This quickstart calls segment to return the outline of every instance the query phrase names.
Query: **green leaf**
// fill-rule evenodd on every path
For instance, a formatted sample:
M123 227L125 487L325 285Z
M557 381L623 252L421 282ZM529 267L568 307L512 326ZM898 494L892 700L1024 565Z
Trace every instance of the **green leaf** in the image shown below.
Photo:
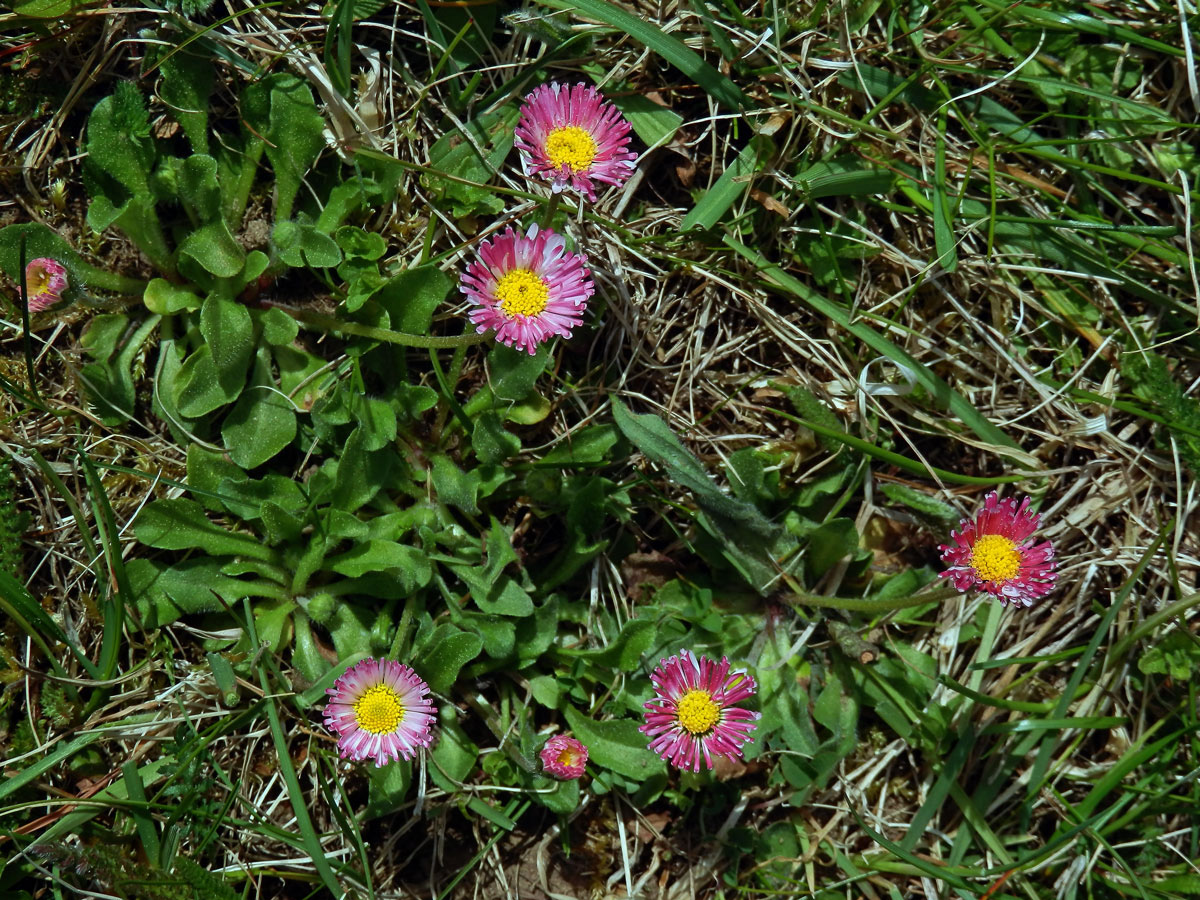
M902 504L928 520L946 525L954 525L960 521L961 516L955 508L932 497L925 493L902 484L882 481L879 487L885 496L894 502Z
M386 253L387 244L383 237L377 233L365 231L361 228L352 226L338 227L334 235L335 241L347 259L355 258L370 261L377 261Z
M332 268L342 261L342 254L335 241L312 225L291 221L278 221L272 232L272 241L281 260L293 268L302 268L309 266L315 268Z
M404 761L393 761L381 768L370 763L365 769L369 782L368 800L363 814L367 821L397 812L404 806L412 781L412 763Z
M520 439L505 428L499 414L491 409L481 414L476 418L472 435L472 445L480 462L486 464L494 464L502 462L520 452L521 446Z
M486 186L511 150L514 139L513 129L518 113L514 105L510 104L465 123L462 127L470 139L457 130L448 131L440 137L430 149L429 155L431 172L422 176L422 181L444 203L450 206L452 214L457 217L483 213L497 214L503 209L505 203Z
M261 329L263 342L275 346L285 346L290 344L298 337L299 326L296 320L281 309L272 307L255 313Z
M217 161L212 157L201 153L197 153L183 161L179 167L178 180L178 188L179 198L195 220L204 223L212 223L218 221L220 216L220 191L217 179Z
M125 315L100 315L93 319L81 342L97 362L83 367L79 375L87 397L94 405L96 414L107 424L116 426L132 418L136 398L133 371L137 359L144 345L157 326L160 317L152 316L134 326Z
M537 379L544 370L550 356L549 344L539 347L537 353L533 355L497 343L488 354L489 372L489 383L496 397L501 401L518 402L524 400L533 393Z
M225 396L236 397L243 388L253 352L253 326L248 310L242 305L216 295L211 295L205 300L200 313L200 331L211 354L212 368Z
M631 414L618 398L612 400L614 420L624 435L649 459L663 468L670 479L690 490L704 509L763 536L771 535L779 531L770 524L754 506L734 498L717 487L700 461L687 450L679 439L663 420L652 414Z
M212 357L211 347L203 345L190 355L180 366L173 380L175 406L182 415L191 418L200 418L237 399L242 386L238 384L235 390L226 390L223 386Z
M276 387L271 372L269 351L264 347L257 352L249 383L222 423L222 437L233 461L244 469L252 469L268 461L290 444L297 431L296 415L292 404Z
M150 178L157 156L154 142L151 138L148 119L143 98L133 82L120 81L114 94L99 101L93 109L88 121L86 141L87 163L90 168L99 169L98 177L107 176L121 185L129 194L149 199L151 195ZM118 206L121 198L112 198Z
M489 578L485 569L476 567L454 566L453 570L469 589L471 598L479 609L490 614L520 617L530 615L535 609L530 595L510 577Z
M669 143L684 121L682 116L642 95L635 93L610 97L610 101L628 120L633 130L647 147L658 147Z
M388 446L395 440L397 433L397 418L393 406L382 399L371 397L363 397L361 401L358 413L359 428L363 432L364 448L369 451L379 450Z
M146 628L164 627L185 614L216 612L223 608L222 603L231 604L250 596L282 597L283 593L280 587L263 581L250 581L229 576L222 571L224 561L208 556L197 556L169 566L143 558L131 560L127 569L135 606Z
M666 775L665 762L656 754L649 750L647 737L639 731L637 723L631 719L595 721L579 712L572 706L567 706L564 711L567 720L576 737L588 747L590 761L619 774L640 782L653 775Z
M159 67L162 77L157 87L159 97L171 110L175 118L181 125L194 151L201 154L208 153L208 117L209 99L213 89L215 69L210 58L191 52L191 48L175 47L166 56Z
M814 579L819 578L841 560L854 555L859 550L859 536L853 520L845 518L835 518L821 525L809 535L808 558L808 565Z
M309 87L293 74L278 72L248 86L242 94L242 112L248 125L254 133L266 141L265 152L275 173L275 220L281 223L291 217L294 201L304 176L316 161L325 145L323 136L324 120L317 110Z
M1200 642L1190 634L1184 631L1174 629L1158 642L1148 647L1138 658L1138 669L1145 674L1156 674L1168 676L1176 681L1187 682L1200 665Z
M12 11L19 16L25 16L36 18L58 19L67 15L76 9L90 4L91 0L18 0L12 4Z
M806 201L838 196L866 196L890 193L894 188L897 175L887 170L870 167L862 160L853 156L840 156L830 160L819 162L796 174L795 180Z
M655 643L657 629L653 622L647 619L630 619L624 625L617 639L604 648L592 650L573 650L565 648L557 651L565 656L583 659L603 668L624 672L635 671L640 664L643 656Z
M567 433L558 444L541 458L540 466L582 466L595 465L608 461L610 451L618 442L620 435L613 425L602 424L589 426Z
M143 296L143 303L149 311L161 315L167 315L182 311L194 311L199 309L203 302L201 298L187 288L176 285L162 278L154 278L148 283Z
M439 787L451 794L456 793L475 767L479 752L478 746L471 741L457 721L442 719L439 740L431 751L432 764L428 770L431 780Z
M254 537L229 531L210 521L201 506L185 498L155 500L143 507L134 522L134 532L139 541L151 547L176 550L198 548L216 556L243 556L266 561L273 557L273 552Z
M226 278L232 277L241 272L245 261L245 253L222 220L201 227L193 231L180 243L178 251L180 256L192 260L207 272L217 277Z
M462 631L451 625L442 625L432 634L428 643L419 656L413 659L414 666L425 679L433 692L443 694L449 691L464 665L478 657L483 647L483 641L478 634Z
M425 265L403 271L390 279L374 296L387 312L392 329L411 334L425 335L429 330L434 312L446 299L453 285L451 278L435 266Z
M477 499L483 475L479 470L464 472L447 455L439 454L433 457L430 475L435 492L441 502L457 507L463 511L472 514L478 514Z
M508 565L519 561L519 557L512 545L511 533L495 516L491 516L490 527L487 537L487 558L483 576L489 581L497 579Z
M369 540L340 555L326 560L326 566L336 573L355 578L370 573L385 572L398 582L404 595L410 595L431 582L433 572L429 559L423 550L393 541Z
M392 466L394 455L387 451L368 451L365 447L367 440L362 428L356 428L347 440L337 464L336 476L332 501L337 508L346 512L352 512L368 502L381 488Z

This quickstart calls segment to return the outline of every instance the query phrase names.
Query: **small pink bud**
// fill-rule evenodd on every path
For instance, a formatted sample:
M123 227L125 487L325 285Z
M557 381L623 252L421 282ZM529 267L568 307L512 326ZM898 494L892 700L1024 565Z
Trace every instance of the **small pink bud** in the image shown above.
M25 271L26 292L30 312L39 312L47 309L61 300L62 292L68 288L67 270L61 263L49 258L36 258L29 262Z
M555 735L549 739L539 753L545 773L562 780L574 780L580 778L584 773L588 758L588 751L585 745L577 739L561 735Z

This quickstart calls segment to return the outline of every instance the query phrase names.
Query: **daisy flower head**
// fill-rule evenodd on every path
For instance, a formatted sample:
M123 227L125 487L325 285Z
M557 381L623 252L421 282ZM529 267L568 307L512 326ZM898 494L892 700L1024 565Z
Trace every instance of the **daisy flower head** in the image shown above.
M429 687L410 667L395 661L368 657L350 668L326 692L329 698L323 714L326 727L338 735L338 745L341 757L357 761L372 758L378 768L392 760L411 759L419 748L428 747L432 742L431 727L435 710L428 697Z
M470 318L480 334L494 328L498 342L535 354L538 345L554 336L569 337L573 328L581 323L589 299L595 290L584 255L567 251L564 238L550 229L541 230L534 224L524 236L511 227L480 245L476 260L471 263L461 277L460 289L477 308L471 311Z
M539 753L544 772L562 780L574 780L580 778L584 773L588 758L588 748L577 739L563 735L555 735L550 738Z
M741 757L743 745L750 741L760 713L736 707L735 704L752 696L756 691L755 680L743 669L731 669L727 657L716 662L683 649L679 655L662 660L651 676L657 696L644 704L646 723L639 729L650 738L649 748L677 767L698 773L702 759L706 768L711 768L713 755L735 759Z
M571 86L552 83L539 86L524 99L515 133L515 141L527 174L548 179L556 193L569 186L585 196L591 203L596 201L595 182L601 182L616 186L624 184L633 172L636 154L629 150L630 125L613 105L605 100L595 87L581 83Z
M1035 542L1034 537L1041 516L1029 510L1031 500L1027 496L1019 502L1014 498L999 499L997 492L993 491L986 496L983 509L972 519L963 519L958 532L951 531L951 543L940 546L943 561L950 567L940 575L949 579L958 591L982 590L997 597L1003 605L1010 602L1028 607L1053 590L1057 576L1053 547L1050 541Z
M28 263L25 270L26 295L30 312L39 312L49 308L61 300L61 296L68 286L67 268L52 258L35 258Z

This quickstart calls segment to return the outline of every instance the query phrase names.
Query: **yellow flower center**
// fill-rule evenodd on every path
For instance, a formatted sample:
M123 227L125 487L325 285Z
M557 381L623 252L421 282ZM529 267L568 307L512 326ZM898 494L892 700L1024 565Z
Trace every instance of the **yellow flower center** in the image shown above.
M711 730L718 720L720 715L720 707L713 701L710 693L704 690L694 689L685 694L678 702L677 711L679 722L687 731L694 735L702 734Z
M387 734L396 731L405 715L405 709L397 693L386 685L380 684L366 690L354 705L354 712L358 726L371 734Z
M536 316L543 312L549 300L549 288L546 280L527 269L513 269L500 278L496 286L495 293L504 312L508 315Z
M564 767L574 767L578 765L580 761L580 755L574 747L566 747L559 753L557 762Z
M47 288L50 283L51 276L44 268L39 267L32 270L27 278L26 288L28 296L32 297L40 294Z
M1020 570L1021 554L1013 541L1006 537L996 534L984 534L975 541L970 559L970 563L980 578L989 582L1001 582L1016 576Z
M580 127L572 125L555 128L547 136L545 149L547 157L554 168L558 169L565 165L574 171L585 171L592 163L597 153L598 147L596 141L589 132Z

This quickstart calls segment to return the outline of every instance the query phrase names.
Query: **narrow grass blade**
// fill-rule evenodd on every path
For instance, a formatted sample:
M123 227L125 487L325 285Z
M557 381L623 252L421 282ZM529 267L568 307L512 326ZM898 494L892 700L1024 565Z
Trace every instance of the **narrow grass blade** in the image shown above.
M626 33L697 82L703 91L727 107L736 110L753 106L733 81L721 74L680 40L663 32L660 28L648 21L604 0L544 0L544 5L559 9L570 10L598 20Z
M762 156L759 151L770 141L751 141L725 170L718 179L680 223L679 231L687 231L695 227L707 229L713 227L749 187L749 178L757 168Z
M99 670L77 646L69 640L65 633L22 584L6 571L0 570L0 609L20 627L35 642L57 674L65 677L66 673L58 662L57 656L45 641L46 635L65 645L93 678L99 678Z
M973 896L977 893L962 875L946 866L940 866L912 853L881 835L870 828L855 809L851 809L860 827L874 841L892 854L917 870L934 879L943 881L952 886Z
M1153 543L1148 547L1130 576L1112 601L1101 620L1065 687L1054 712L1054 718L1065 718L1078 687L1090 668L1118 613L1136 585L1140 584L1142 575L1154 557L1163 541L1174 529L1175 520L1171 519L1162 529ZM1029 771L1025 808L1026 814L1040 791L1054 752L1059 743L1051 734L1042 740L1036 759ZM1031 748L1018 748L1017 757L1024 756Z
M336 876L327 858L308 811L307 800L299 783L291 758L287 740L264 662L260 661L256 664L269 724L279 764L279 772L287 788L289 798L304 847L322 881L335 898L343 895ZM253 610L248 599L244 603L245 618L251 645L257 647L259 643Z
M818 436L830 438L858 451L905 470L921 475L932 474L944 482L986 486L1019 482L1030 475L1026 474L988 477L963 475L958 473L927 465L876 445L848 433L799 417L775 410L778 415L812 430Z
M15 774L0 781L0 802L43 775L81 750L100 739L104 735L100 732L83 733L78 737L61 745L46 755L38 757L36 761Z
M87 453L80 449L79 456L91 497L94 517L106 566L111 576L111 582L104 578L103 631L99 659L97 665L101 679L110 680L117 670L118 656L122 643L124 623L124 605L133 595L125 570L116 523L104 486L95 467ZM92 703L99 703L104 694L98 691L93 697Z
M935 177L933 187L933 210L935 245L939 265L948 273L955 272L958 261L950 202L945 190L946 178L946 151L945 142L946 116L943 112L939 117L939 131L936 145L935 166Z
M979 437L997 446L999 452L1021 465L1029 465L1015 442L987 419L967 400L927 367L861 321L855 321L844 308L820 295L767 259L760 253L745 246L732 237L726 236L725 243L756 266L761 275L853 334L874 350L912 371L917 382L928 391L938 404L949 409L953 413ZM1017 452L1011 454L1005 453L1006 448Z

